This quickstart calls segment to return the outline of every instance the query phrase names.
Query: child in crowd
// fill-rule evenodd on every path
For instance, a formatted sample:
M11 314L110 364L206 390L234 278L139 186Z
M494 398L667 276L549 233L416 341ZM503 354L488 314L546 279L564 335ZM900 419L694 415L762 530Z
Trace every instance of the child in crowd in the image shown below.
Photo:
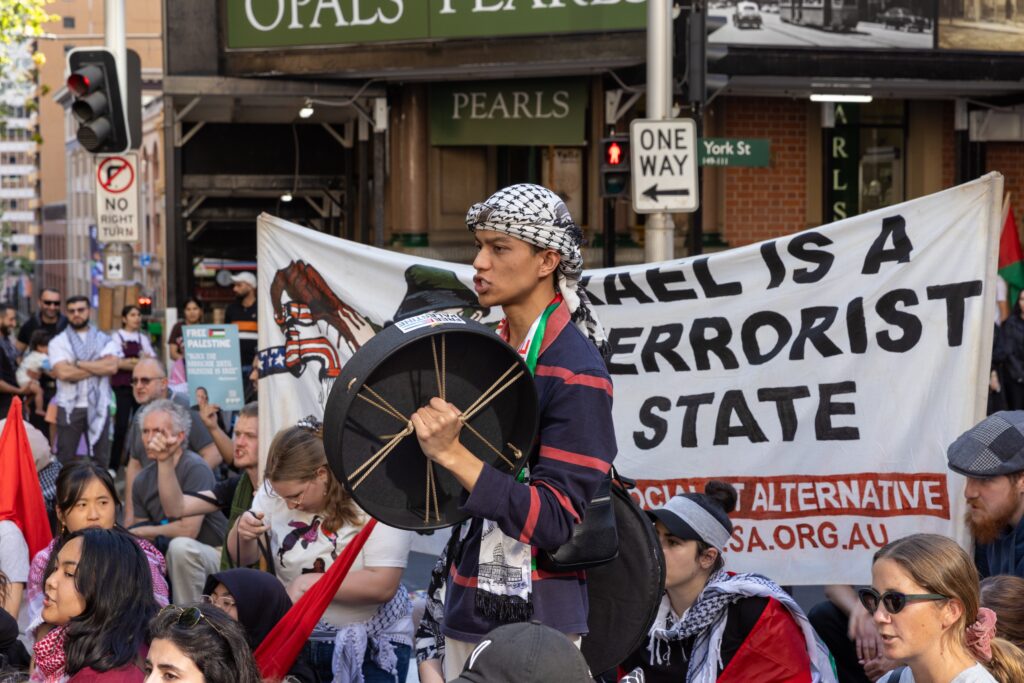
M24 387L33 381L37 383L33 392L32 406L36 415L45 416L46 410L44 403L44 391L39 383L44 372L49 372L48 345L51 337L50 333L44 330L36 330L30 337L28 350L25 354L16 372L16 376L19 386Z

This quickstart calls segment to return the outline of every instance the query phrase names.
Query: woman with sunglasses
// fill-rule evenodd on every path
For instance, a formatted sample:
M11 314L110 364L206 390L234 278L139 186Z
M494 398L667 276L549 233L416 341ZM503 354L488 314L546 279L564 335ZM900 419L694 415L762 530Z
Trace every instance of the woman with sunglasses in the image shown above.
M859 590L860 601L873 618L881 637L884 656L903 665L880 678L878 683L1006 683L1024 681L1024 654L1009 642L996 637L996 614L979 606L979 578L973 561L962 548L949 538L930 534L916 534L889 543L874 555L872 570L872 587Z
M145 664L147 675L144 683L159 683L165 681L175 681L179 683L262 683L253 655L240 625L211 604L181 607L172 605L164 608L150 623L149 628L152 640Z
M86 529L71 534L60 543L50 561L45 586L43 617L54 628L34 645L35 669L32 680L49 683L67 680L71 683L142 683L148 624L159 608L153 598L149 567L145 554L128 533L114 529Z
M758 574L732 574L725 571L723 551L734 529L728 515L737 505L736 489L724 482L710 481L703 492L677 495L664 507L650 512L664 552L666 572L665 594L646 643L621 665L626 672L641 669L645 683L679 683L683 681L717 681L721 683L779 683L799 680L812 682L834 683L836 679L827 650L818 639L800 607L777 584Z
M56 484L56 513L60 527L60 534L45 548L35 555L31 564L27 589L28 598L29 634L42 622L43 601L44 597L43 584L47 576L46 569L55 547L73 533L90 528L111 529L116 527L116 513L121 504L113 479L107 470L87 461L66 466L59 473ZM169 604L169 590L166 578L166 562L159 550L148 541L139 537L131 536L143 552L147 560L151 575L151 593L159 606Z
M291 609L293 603L281 581L270 573L248 568L237 568L220 572L209 577L204 590L203 601L220 609L244 628L247 641L254 652L286 613ZM319 679L314 672L303 652L288 672L288 676L298 683L318 683Z
M302 425L279 431L270 446L264 485L258 489L251 510L241 515L227 537L227 550L237 565L251 565L261 557L257 540L269 534L269 546L266 555L295 602L317 581L369 519L329 471L319 424L307 418ZM323 680L332 680L337 672L344 681L361 673L365 683L390 682L405 679L412 647L412 604L401 581L413 535L408 532L377 524L313 633L307 648L310 662ZM335 667L335 650L341 647L337 663ZM354 643L368 644L358 649Z

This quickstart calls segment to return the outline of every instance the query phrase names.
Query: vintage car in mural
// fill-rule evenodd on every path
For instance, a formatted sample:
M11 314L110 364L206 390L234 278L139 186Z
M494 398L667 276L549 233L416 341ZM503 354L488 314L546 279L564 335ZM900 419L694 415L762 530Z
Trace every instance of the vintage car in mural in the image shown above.
M900 30L922 32L930 30L931 26L930 20L926 17L912 13L911 11L903 7L892 7L878 15L878 22L889 28Z
M760 29L762 26L762 19L760 11L757 4L753 2L739 2L733 15L733 23L738 28L753 28Z

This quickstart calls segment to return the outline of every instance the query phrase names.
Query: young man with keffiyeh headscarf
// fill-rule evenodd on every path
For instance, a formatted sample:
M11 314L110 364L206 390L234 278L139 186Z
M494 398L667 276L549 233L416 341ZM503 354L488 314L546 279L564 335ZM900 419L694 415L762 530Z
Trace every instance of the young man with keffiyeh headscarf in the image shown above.
M111 396L110 377L117 372L118 344L90 323L91 305L85 296L73 296L66 300L68 327L49 342L48 353L53 375L57 381L56 401L58 408L57 435L57 457L65 465L74 461L82 435L86 436L89 455L97 465L107 469L110 463L109 410Z
M648 513L654 522L665 556L666 573L665 594L646 643L627 659L621 669L631 672L619 681L641 683L834 683L837 679L831 658L801 609L777 584L759 574L736 574L725 571L722 553L734 530L728 515L736 505L737 495L732 485L712 480L702 493L688 493L675 496L666 506Z
M475 289L481 306L501 306L505 316L497 332L524 357L535 378L540 410L540 441L529 459L528 474L519 481L482 462L459 443L460 419L456 407L436 397L411 418L424 454L450 471L469 493L463 509L474 517L456 530L441 627L445 640L444 670L448 681L458 676L475 643L500 624L535 619L577 640L587 632L586 578L583 572L553 573L537 569L536 558L540 551L553 551L569 541L588 504L608 472L616 451L611 411L613 389L601 353L606 341L579 280L582 272L582 233L557 194L537 185L520 184L503 189L469 210L466 221L477 243Z

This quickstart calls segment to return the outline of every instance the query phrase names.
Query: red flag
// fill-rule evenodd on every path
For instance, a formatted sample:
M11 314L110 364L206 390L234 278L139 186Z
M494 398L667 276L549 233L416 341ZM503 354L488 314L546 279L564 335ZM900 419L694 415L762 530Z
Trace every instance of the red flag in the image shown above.
M1016 302L1020 291L1024 290L1024 253L1022 249L1018 230L1010 200L1010 195L1005 196L1003 206L1003 229L1001 235L998 262L998 273L1008 284L1009 295L1008 302L1011 309Z
M316 625L338 590L376 523L376 519L370 519L360 532L352 539L327 571L291 608L264 639L254 654L258 667L266 680L278 680L284 677L292 666Z
M0 434L0 520L10 520L16 523L24 535L31 557L47 546L52 538L44 500L22 416L22 402L16 395L12 400L3 430Z

